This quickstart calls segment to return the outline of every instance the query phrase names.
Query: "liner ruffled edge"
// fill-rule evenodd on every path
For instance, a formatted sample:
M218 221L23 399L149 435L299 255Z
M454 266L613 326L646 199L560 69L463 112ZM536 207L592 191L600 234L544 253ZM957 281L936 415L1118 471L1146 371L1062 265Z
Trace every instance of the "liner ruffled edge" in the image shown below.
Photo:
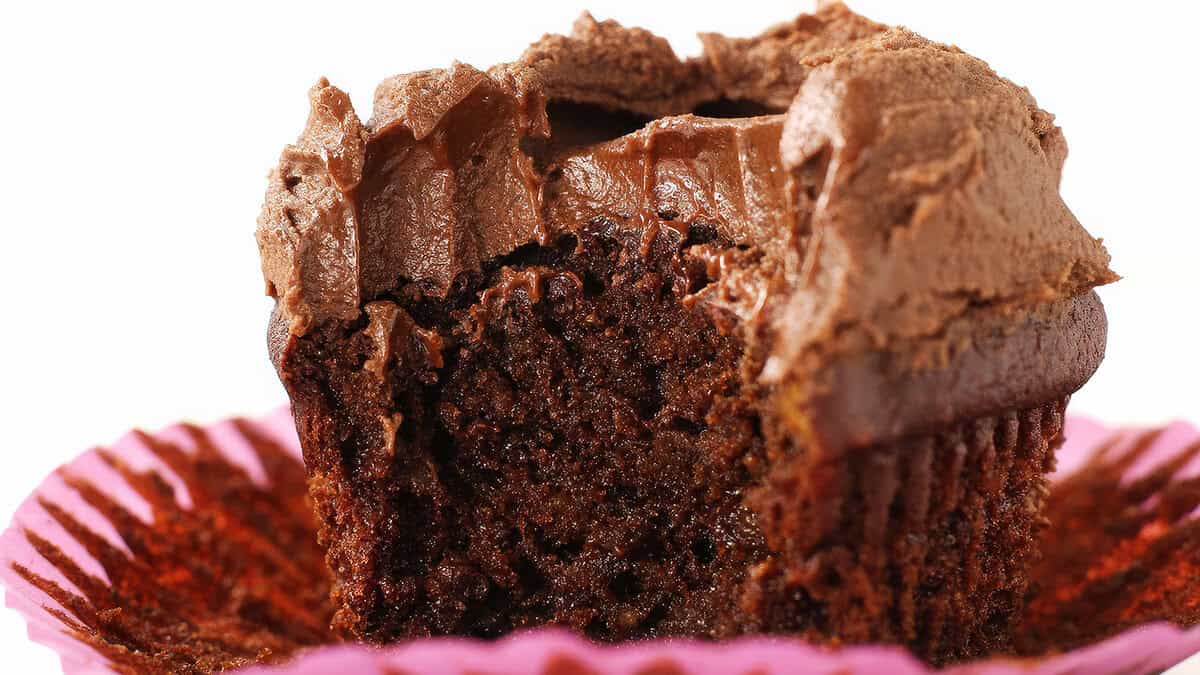
M115 672L104 655L72 635L55 613L68 610L16 571L15 563L78 594L78 588L32 546L25 533L31 530L56 545L84 571L108 582L107 576L99 562L44 509L44 500L62 507L86 527L126 553L130 552L112 523L82 499L63 477L73 476L91 479L103 492L144 521L150 518L150 506L99 454L107 451L137 470L155 469L174 489L180 508L190 508L190 497L182 480L149 450L145 434L131 430L107 448L92 448L51 473L18 507L8 527L0 536L0 585L4 586L5 605L23 615L30 639L57 652L66 675L110 674ZM204 427L204 431L228 461L244 470L258 483L265 484L265 471L244 434L237 430L238 422L246 423L264 436L278 442L299 460L300 452L289 407L283 407L254 420L227 419ZM149 438L173 442L188 450L195 450L195 439L184 422L164 428Z
M545 629L513 636L493 643L443 638L428 639L386 649L347 645L316 649L283 666L244 668L245 675L312 675L345 672L367 675L439 673L460 675L567 675L647 675L654 673L685 675L744 675L855 674L924 675L935 672L956 675L1056 675L1098 673L1158 673L1174 665L1200 650L1200 629L1182 630L1165 623L1154 623L1134 629L1103 642L1043 660L995 659L962 665L939 671L932 670L900 647L860 646L829 650L786 639L747 638L719 644L684 641L661 641L619 646L597 646L561 630Z

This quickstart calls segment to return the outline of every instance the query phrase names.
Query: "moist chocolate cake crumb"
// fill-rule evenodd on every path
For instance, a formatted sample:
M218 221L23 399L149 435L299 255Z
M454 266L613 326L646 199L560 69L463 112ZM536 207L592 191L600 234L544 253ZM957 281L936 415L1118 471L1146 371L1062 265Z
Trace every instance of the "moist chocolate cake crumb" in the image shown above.
M1107 323L1093 287L1114 280L1105 250L1076 221L1057 193L1066 143L1029 93L957 49L877 24L833 4L749 40L706 35L704 55L680 61L660 37L584 16L570 36L546 36L515 62L482 71L463 64L390 78L380 85L370 121L360 121L346 94L323 80L311 90L308 126L272 175L258 233L268 291L277 301L270 330L270 353L291 399L334 582L335 628L349 638L380 643L439 633L487 637L550 623L605 641L676 635L719 638L748 633L793 633L821 642L897 641L938 662L1009 649L1034 559L1045 484L1067 397L1090 377L1103 355Z
M309 461L360 485L355 498L379 505L358 528L371 536L376 578L339 592L371 594L344 601L337 621L378 641L441 633L489 637L548 622L568 625L597 639L616 640L655 635L730 634L736 631L736 589L746 569L765 557L761 536L742 497L766 465L754 397L743 389L740 374L742 343L698 308L685 310L679 298L706 281L703 263L680 253L687 244L678 232L662 229L652 241L599 222L546 248L534 246L514 252L440 302L402 288L394 299L368 304L368 325L321 329L292 358L311 367L328 400L356 400L356 413L396 420L394 428L369 428L349 416L329 420L348 435L331 454L310 453ZM348 364L372 363L389 352L386 386L372 386ZM332 565L364 553L337 537L330 539ZM375 339L379 322L389 325L388 344L381 349ZM335 504L337 499L318 492L318 503ZM355 613L347 607L376 607L373 613Z

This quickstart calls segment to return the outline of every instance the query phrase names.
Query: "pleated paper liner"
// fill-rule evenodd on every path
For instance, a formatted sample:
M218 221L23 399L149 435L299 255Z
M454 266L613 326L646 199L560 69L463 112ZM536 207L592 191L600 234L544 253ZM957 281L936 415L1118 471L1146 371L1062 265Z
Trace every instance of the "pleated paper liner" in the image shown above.
M865 646L827 649L784 638L749 638L723 643L652 641L620 646L597 646L558 630L531 631L491 643L460 639L425 639L386 649L337 645L329 632L328 576L315 537L295 435L286 409L258 420L229 420L205 428L180 424L153 435L133 431L111 446L87 452L48 478L21 506L0 540L0 572L9 605L25 615L31 637L57 651L67 673L203 672L247 668L246 672L279 674L568 674L886 673L900 675L931 672L899 647ZM1159 430L1114 429L1072 418L1047 507L1052 524L1043 537L1044 558L1034 571L1034 590L1018 642L1020 654L955 666L953 673L1158 673L1200 649L1200 607L1200 431L1181 422Z

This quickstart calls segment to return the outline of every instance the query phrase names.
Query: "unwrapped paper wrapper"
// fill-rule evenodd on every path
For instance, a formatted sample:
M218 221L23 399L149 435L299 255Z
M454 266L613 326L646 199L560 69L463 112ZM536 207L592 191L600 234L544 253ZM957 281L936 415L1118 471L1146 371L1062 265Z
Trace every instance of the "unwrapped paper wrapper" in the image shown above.
M318 545L290 413L283 409L258 420L232 419L205 427L181 424L154 434L133 431L109 447L90 450L51 475L24 501L0 539L0 573L8 605L25 616L31 638L58 652L66 673L207 672L224 670L270 675L445 673L453 675L566 674L886 673L900 675L934 672L901 648L869 645L829 649L786 638L746 638L720 643L668 639L602 647L557 629L536 630L491 642L452 638L419 640L383 649L337 643L329 628L328 574ZM1200 606L1200 432L1184 422L1157 429L1110 429L1086 419L1070 418L1047 508L1052 524L1043 537L1044 559L1033 569L1034 590L1017 643L1022 654L956 665L941 672L987 674L1156 673L1200 651Z

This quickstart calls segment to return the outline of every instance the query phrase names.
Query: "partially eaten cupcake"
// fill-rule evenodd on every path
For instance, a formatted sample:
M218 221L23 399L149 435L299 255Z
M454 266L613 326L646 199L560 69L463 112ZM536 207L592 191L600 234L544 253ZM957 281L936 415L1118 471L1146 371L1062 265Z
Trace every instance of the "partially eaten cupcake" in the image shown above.
M703 56L680 61L662 38L584 16L569 37L545 36L516 62L481 71L465 65L395 77L380 85L371 119L363 124L344 93L323 81L312 89L309 125L272 174L258 233L268 291L277 301L269 335L270 353L290 396L335 583L335 627L351 638L380 643L437 633L489 637L538 625L563 625L598 640L780 633L828 643L893 641L937 662L1005 650L1023 599L1066 399L1091 376L1103 356L1107 323L1093 287L1114 280L1105 250L1076 221L1057 194L1066 147L1061 132L1026 92L965 53L830 5L748 40L705 34Z

